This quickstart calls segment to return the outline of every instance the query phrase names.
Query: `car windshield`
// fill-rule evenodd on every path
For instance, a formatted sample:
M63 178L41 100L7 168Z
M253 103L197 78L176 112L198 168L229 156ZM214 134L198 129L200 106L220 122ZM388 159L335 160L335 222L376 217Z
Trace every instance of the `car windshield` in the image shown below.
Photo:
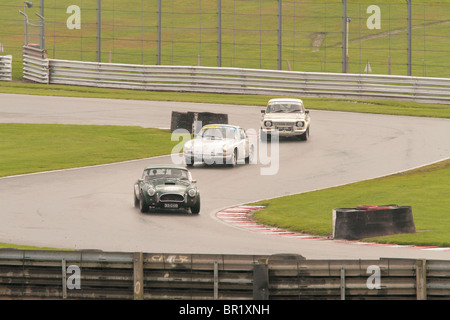
M152 168L144 171L144 179L150 179L150 180L163 178L168 179L166 178L177 179L186 180L190 180L190 176L188 171L186 170L175 168Z
M204 128L200 135L204 139L209 140L213 140L232 139L235 137L236 133L236 129L231 127L206 127L208 128Z
M296 113L298 112L303 113L304 111L303 105L298 103L275 103L267 106L267 112L270 113Z

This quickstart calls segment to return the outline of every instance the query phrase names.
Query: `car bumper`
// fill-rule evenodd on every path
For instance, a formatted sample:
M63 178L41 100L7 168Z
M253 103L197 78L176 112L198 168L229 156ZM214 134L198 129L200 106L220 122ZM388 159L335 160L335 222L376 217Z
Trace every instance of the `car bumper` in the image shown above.
M196 205L198 201L198 197L193 197L187 196L184 201L181 202L177 201L178 202L170 201L161 201L156 197L152 196L154 197L149 197L147 198L147 202L150 208L174 209L190 208Z
M294 128L286 130L272 129L265 128L261 128L262 133L266 134L270 134L270 135L274 134L278 134L278 135L283 137L290 136L296 136L304 134L306 132L307 128Z
M186 163L192 164L191 161L198 162L202 162L208 164L232 164L233 160L233 154L218 154L214 155L208 154L190 154L186 153L184 154Z

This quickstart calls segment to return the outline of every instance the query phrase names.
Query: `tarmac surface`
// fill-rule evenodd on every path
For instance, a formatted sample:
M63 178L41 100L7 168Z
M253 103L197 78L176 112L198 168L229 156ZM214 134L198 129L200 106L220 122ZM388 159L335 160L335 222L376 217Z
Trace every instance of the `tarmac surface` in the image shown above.
M440 119L311 110L311 132L309 141L281 139L279 144L268 145L258 144L257 164L241 164L234 168L219 166L207 167L196 164L191 170L201 192L202 207L199 215L191 215L184 212L157 212L142 214L133 205L133 185L145 167L152 164L173 163L172 155L104 165L0 178L1 207L0 242L77 249L98 249L106 251L132 251L167 253L262 254L290 253L299 254L308 259L359 259L404 258L450 259L450 251L441 249L394 246L362 245L326 239L304 238L263 233L235 227L216 217L219 211L259 200L315 190L383 176L439 161L450 157L450 119ZM170 128L171 111L228 113L229 122L258 132L262 106L242 106L188 103L54 97L6 94L0 94L0 123L40 123L114 125ZM330 208L330 224L333 216Z

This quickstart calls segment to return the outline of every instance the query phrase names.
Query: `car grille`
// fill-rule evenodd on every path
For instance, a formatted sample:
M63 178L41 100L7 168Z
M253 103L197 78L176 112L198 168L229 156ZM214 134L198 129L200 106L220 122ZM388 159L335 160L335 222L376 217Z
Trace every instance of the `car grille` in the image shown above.
M184 200L184 196L179 194L164 194L160 196L160 201L163 202L183 202Z
M291 131L293 130L292 127L277 126L276 129L280 131Z
M294 126L295 123L293 122L274 122L273 124L278 127L283 127Z

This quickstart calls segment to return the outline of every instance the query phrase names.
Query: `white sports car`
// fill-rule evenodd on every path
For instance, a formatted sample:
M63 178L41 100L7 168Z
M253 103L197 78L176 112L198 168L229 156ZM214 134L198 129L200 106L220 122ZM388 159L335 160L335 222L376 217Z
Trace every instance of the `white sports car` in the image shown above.
M283 136L287 137L292 136L296 136L302 140L306 140L309 138L310 124L310 118L309 111L305 109L303 101L299 99L279 98L269 100L266 110L262 110L261 129L261 139L267 138L270 139L271 134L278 133L280 137Z
M183 150L185 161L187 166L192 166L195 162L199 162L207 164L226 164L231 166L235 166L239 163L250 162L250 158L253 156L254 146L251 142L245 130L238 126L223 124L211 124L202 127L198 134L196 134L195 138L187 142L184 146Z

